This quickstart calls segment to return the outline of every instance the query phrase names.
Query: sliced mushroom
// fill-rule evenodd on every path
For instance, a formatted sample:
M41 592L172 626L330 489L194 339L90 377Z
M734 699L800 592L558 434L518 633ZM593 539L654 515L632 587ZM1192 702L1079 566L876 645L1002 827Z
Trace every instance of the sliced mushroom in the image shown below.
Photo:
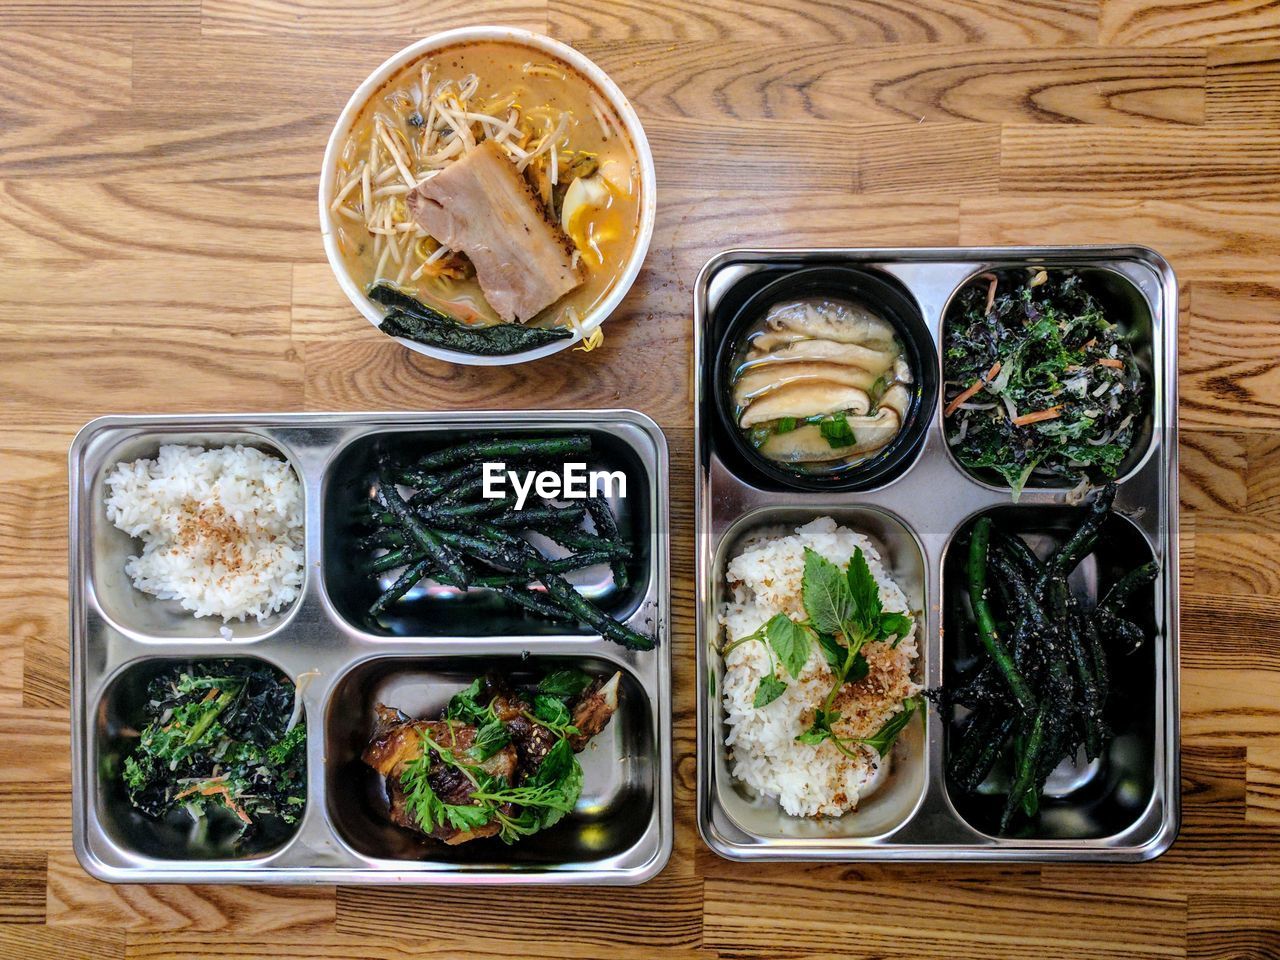
M785 329L778 331L765 331L752 338L751 344L752 350L756 353L761 354L802 341L813 340L814 338L795 330Z
M769 330L780 333L790 331L806 335L810 338L893 349L894 329L890 324L859 303L831 301L816 303L812 300L778 305L769 311L765 324Z
M894 360L893 371L893 378L896 382L906 384L913 382L912 368L904 356L899 356Z
M743 373L734 381L734 402L739 407L744 407L753 399L792 383L817 380L848 387L853 387L869 392L880 376L859 368L832 363L797 361L792 363L773 364Z
M866 456L877 451L890 443L898 433L901 425L901 415L892 406L881 406L874 416L850 417L846 420L853 433L854 443L847 446L832 447L818 425L807 424L787 433L771 435L759 448L763 455L774 460L790 463L819 462L848 459L855 456Z
M880 409L888 408L896 412L899 420L904 419L910 400L910 392L907 386L900 383L894 383L885 393L880 401Z
M824 340L800 340L760 356L752 354L743 366L744 370L753 369L773 363L782 363L803 360L838 363L861 368L873 373L878 377L892 366L897 353L896 349L879 350L855 344L847 344Z
M751 403L740 417L740 424L743 428L786 417L801 419L816 415L848 410L858 414L866 414L870 408L870 397L865 391L855 387L845 387L819 380L794 383L774 390Z

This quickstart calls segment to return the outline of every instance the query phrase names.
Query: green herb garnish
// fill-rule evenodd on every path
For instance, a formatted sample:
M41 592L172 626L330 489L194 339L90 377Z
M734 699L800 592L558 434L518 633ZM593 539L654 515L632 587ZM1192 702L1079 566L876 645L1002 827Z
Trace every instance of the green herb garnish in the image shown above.
M591 683L591 677L581 670L573 669L567 669L548 674L538 685L537 689L541 693L563 698L570 698L575 697L582 693Z
M840 448L854 445L856 441L853 429L849 424L845 412L840 412L831 417L823 420L818 424L821 434L832 448Z
M481 694L481 681L477 678L466 688L453 696L446 707L445 718L453 720L460 720L467 723L483 723L489 713L488 704L481 703L479 699Z
M914 712L920 705L918 698L913 697L903 701L903 709L885 722L877 733L871 737L856 741L873 748L882 759L886 755L901 732L906 728Z
M405 764L401 777L407 807L425 833L447 826L460 831L474 830L498 822L498 837L508 844L552 825L573 809L582 790L582 769L567 739L560 739L549 751L532 777L522 784L514 785L483 770L478 764L460 756L422 732L422 754ZM445 803L429 784L430 771L438 763L457 769L470 783L469 802L464 804ZM519 808L517 812L508 812L503 809L507 804Z
M787 684L772 673L763 677L759 682L753 704L756 709L767 705L777 699L787 688Z
M894 646L911 631L913 620L906 612L885 612L879 593L879 587L860 548L856 548L845 572L814 550L806 548L802 590L807 621L798 622L779 612L757 630L726 645L721 652L723 656L744 643L758 641L764 643L775 668L760 680L752 705L759 708L775 701L788 688L784 679L778 676L777 663L793 678L798 678L809 658L813 642L817 643L833 675L832 687L822 703L809 730L797 737L797 741L814 745L830 739L841 751L852 757L851 744L867 744L883 756L915 710L912 700L873 737L864 740L838 737L832 727L841 717L832 704L841 689L848 683L856 683L867 676L870 668L862 649L868 642L891 641Z
M561 699L545 694L536 694L533 703L533 713L529 718L563 737L578 734L578 728L572 724L571 713L566 703Z
M498 836L507 844L552 825L573 808L582 789L582 771L568 738L580 732L573 722L569 701L587 689L592 678L580 670L562 670L547 675L538 685L522 716L550 731L557 739L531 776L516 785L487 772L482 765L511 742L511 732L494 711L493 704L483 701L483 683L478 679L451 699L444 714L450 723L450 741L454 736L453 722L474 725L477 731L470 747L459 753L454 742L439 743L423 730L421 754L406 764L400 776L407 808L426 833L445 826L464 832L498 823ZM430 770L441 764L458 770L470 784L467 803L445 803L429 784Z
M510 735L501 720L494 716L477 729L477 733L473 744L468 751L468 756L478 762L484 762L504 747L510 740Z

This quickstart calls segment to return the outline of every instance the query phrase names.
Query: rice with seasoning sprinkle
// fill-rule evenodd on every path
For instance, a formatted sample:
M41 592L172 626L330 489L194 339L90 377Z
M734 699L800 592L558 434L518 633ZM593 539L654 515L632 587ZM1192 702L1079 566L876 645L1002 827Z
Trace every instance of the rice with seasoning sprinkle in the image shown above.
M155 458L119 463L106 478L108 519L127 534L142 541L142 552L127 559L124 569L137 589L165 600L176 600L196 617L219 616L225 621L255 617L260 621L294 602L301 590L304 562L302 489L299 480L289 463L254 448L239 445L207 450L198 446L164 445Z
M775 668L765 644L751 641L735 648L726 656L723 694L733 775L758 793L777 799L784 810L794 816L841 816L878 787L888 773L889 757L882 760L871 747L856 745L850 758L829 741L814 745L795 741L808 728L831 686L831 672L816 642L798 679L792 679L779 665L778 676L788 684L784 694L761 708L752 706L760 679ZM805 546L812 549L844 570L857 547L861 547L887 612L910 612L905 594L886 571L878 551L868 537L841 526L827 516L798 527L791 536L760 536L745 544L728 565L727 576L731 599L718 611L726 643L751 634L778 612L804 620L802 589ZM915 618L909 632L895 646L887 642L870 643L862 647L870 668L866 679L844 686L833 707L842 715L833 728L840 737L865 738L874 735L886 721L903 709L903 701L921 691L911 674L918 655Z

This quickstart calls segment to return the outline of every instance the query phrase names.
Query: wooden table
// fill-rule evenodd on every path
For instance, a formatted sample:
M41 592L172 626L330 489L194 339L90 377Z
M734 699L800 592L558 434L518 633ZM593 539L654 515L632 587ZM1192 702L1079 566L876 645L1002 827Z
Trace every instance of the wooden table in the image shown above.
M17 957L248 956L773 957L1280 957L1280 307L1280 11L1255 0L850 0L624 0L493 0L489 2L270 0L5 0L0 5L0 902L0 955ZM751 866L724 862L704 848L694 829L693 582L690 290L700 264L730 245L923 245L1091 242L1149 243L1170 258L1181 280L1184 829L1167 856L1146 866ZM662 877L640 889L494 892L358 888L111 887L86 877L70 852L66 588L66 446L81 423L107 412L440 409L515 406L634 406L659 420L673 445L677 850ZM573 42L607 69L637 104L653 144L661 185L659 222L646 269L598 350L515 368L463 369L426 361L380 335L346 304L327 268L316 227L315 182L330 124L356 83L390 52L435 29L485 21L522 25Z

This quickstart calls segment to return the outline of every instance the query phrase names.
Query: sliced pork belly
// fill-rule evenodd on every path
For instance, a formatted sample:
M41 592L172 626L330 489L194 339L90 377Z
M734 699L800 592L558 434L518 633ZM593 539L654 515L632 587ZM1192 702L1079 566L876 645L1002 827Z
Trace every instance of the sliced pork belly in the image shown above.
M574 264L572 242L550 221L524 178L497 145L487 140L434 176L418 185L407 197L408 208L416 221L438 242L467 256L475 267L477 280L488 303L501 318L509 322L525 322L583 283L580 267Z

